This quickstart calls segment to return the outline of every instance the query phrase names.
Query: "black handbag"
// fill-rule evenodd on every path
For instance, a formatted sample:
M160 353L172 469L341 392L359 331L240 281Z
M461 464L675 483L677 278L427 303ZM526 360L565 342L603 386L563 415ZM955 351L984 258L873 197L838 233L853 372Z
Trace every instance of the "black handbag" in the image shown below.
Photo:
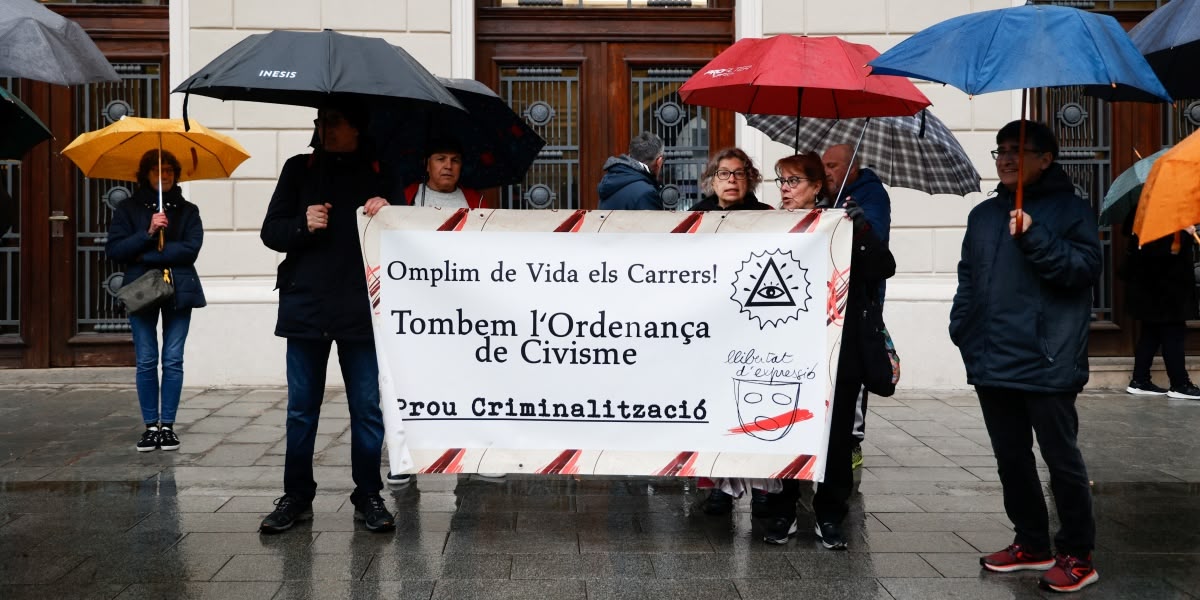
M888 397L894 395L900 376L900 358L890 335L883 321L881 307L875 306L864 312L864 318L860 327L860 339L859 350L861 355L863 384L867 391L878 396Z
M117 297L125 306L128 313L133 314L155 309L170 301L175 293L169 269L151 269L133 281L123 285L117 292Z

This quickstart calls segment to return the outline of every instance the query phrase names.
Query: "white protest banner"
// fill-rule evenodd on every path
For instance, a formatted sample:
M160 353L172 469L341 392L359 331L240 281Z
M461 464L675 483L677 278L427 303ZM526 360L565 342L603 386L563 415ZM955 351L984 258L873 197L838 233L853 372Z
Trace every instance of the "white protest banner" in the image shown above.
M393 471L569 473L821 478L828 433L828 407L836 365L849 261L849 226L837 212L708 215L709 233L655 233L613 230L590 212L592 226L565 233L531 222L528 231L511 231L520 211L459 212L458 231L432 231L452 213L425 208L387 208L370 221L362 220L383 388L381 394ZM489 230L488 223L509 223L503 232Z

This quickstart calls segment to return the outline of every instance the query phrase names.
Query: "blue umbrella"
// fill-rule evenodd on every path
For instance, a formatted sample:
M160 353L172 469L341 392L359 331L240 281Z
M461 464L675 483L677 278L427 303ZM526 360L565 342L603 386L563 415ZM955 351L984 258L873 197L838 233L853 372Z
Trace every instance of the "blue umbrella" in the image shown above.
M1140 160L1117 177L1109 188L1102 203L1098 221L1100 225L1109 225L1122 222L1130 211L1137 205L1144 184L1155 161L1171 148L1168 147Z
M869 63L874 73L905 76L948 84L972 94L1032 88L1076 85L1095 86L1088 91L1107 100L1115 94L1138 94L1143 99L1170 102L1171 98L1141 53L1113 17L1067 7L1047 5L1025 5L970 14L947 20L920 31Z
M1191 98L1200 97L1200 77L1197 77L1196 65L1200 63L1200 0L1173 0L1152 13L1130 31L1129 35L1134 44L1142 53L1172 96L1178 98Z
M952 85L971 95L1022 89L1022 125L1025 118L1028 88L1085 85L1089 93L1107 99L1133 99L1171 102L1171 98L1145 59L1113 17L1066 7L1046 5L1025 5L970 14L947 20L920 31L870 62L874 73L912 77ZM1022 209L1023 186L1017 186L1015 208ZM1023 152L1018 158L1018 168L1023 171L1024 156ZM1019 143L1024 147L1024 125L1021 126Z

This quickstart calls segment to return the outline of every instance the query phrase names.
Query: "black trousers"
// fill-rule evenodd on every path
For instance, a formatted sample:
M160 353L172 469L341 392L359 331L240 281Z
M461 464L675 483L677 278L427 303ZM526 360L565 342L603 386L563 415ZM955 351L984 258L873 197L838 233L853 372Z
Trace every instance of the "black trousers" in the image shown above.
M1155 353L1161 348L1164 364L1172 387L1181 386L1190 381L1185 364L1185 347L1186 325L1184 321L1161 323L1140 321L1141 329L1135 350L1135 360L1132 379L1141 382L1150 382L1150 370Z
M1058 552L1074 556L1086 556L1094 549L1095 531L1090 485L1083 458L1077 446L1078 418L1075 406L1076 393L1040 393L1001 388L977 387L985 424L993 447L1002 486L1005 510L1015 529L1015 542L1033 551L1051 550L1047 508L1032 449L1035 433L1044 460L1050 472L1050 485L1061 526L1053 542Z
M853 432L856 406L861 385L857 378L843 377L839 375L834 390L829 441L823 482L819 484L813 502L813 508L818 522L832 522L840 525L848 512L849 500L853 490L853 475L851 465L851 453L857 440ZM769 500L774 516L794 516L800 495L801 481L789 478L783 482L783 491L778 494L772 494Z

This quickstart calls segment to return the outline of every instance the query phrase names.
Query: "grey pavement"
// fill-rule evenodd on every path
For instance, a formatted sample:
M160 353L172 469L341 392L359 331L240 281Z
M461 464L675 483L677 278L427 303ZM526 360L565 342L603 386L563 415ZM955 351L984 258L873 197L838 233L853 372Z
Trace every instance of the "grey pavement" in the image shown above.
M283 389L188 389L179 414L180 452L137 453L132 449L142 429L129 369L86 379L0 377L0 598L311 598L716 599L820 598L825 599L1038 598L1037 574L982 574L977 556L1004 547L1012 538L976 398L969 392L901 392L894 398L872 398L861 480L848 521L850 552L824 551L806 523L787 546L767 546L745 499L731 516L707 517L697 508L705 493L689 479L512 475L498 482L467 475L418 476L415 484L385 494L399 526L394 534L370 534L351 518L348 417L344 396L335 389L327 396L318 442L316 518L277 536L259 536L256 526L281 490L285 397ZM1200 403L1091 391L1080 398L1081 443L1094 484L1099 546L1095 560L1102 579L1079 598L1195 598L1200 590Z

